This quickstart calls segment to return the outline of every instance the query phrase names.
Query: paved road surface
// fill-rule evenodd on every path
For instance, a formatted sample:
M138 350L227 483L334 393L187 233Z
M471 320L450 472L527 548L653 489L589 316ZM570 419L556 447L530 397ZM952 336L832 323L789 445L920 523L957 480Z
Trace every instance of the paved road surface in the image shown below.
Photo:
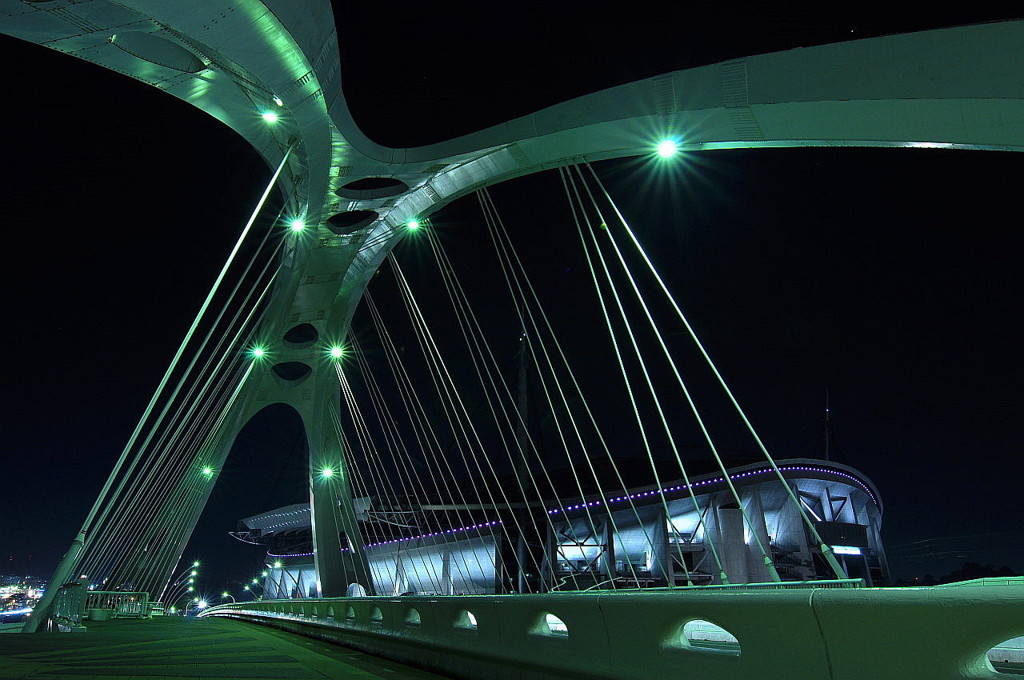
M136 678L147 680L201 678L206 679L229 678L269 680L377 680L446 680L440 676L331 644L251 624L214 617L200 619L163 617L150 620L115 620L101 623L88 622L89 632L72 634L0 634L0 679L37 680L129 680Z

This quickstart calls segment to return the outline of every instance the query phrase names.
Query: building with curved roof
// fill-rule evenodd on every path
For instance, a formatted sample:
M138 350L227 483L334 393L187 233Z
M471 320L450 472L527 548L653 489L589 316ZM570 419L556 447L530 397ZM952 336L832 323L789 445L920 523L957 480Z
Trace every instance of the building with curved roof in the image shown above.
M376 592L383 594L477 594L674 586L766 582L772 579L760 548L764 547L783 581L815 581L833 576L774 469L765 463L731 467L727 475L714 473L654 485L530 506L507 507L439 501L423 503L375 498L356 499L355 503ZM888 584L889 576L881 535L882 501L872 482L856 469L836 462L808 459L779 460L778 470L850 577L874 586ZM308 504L294 504L240 520L235 538L267 547L264 596L271 599L316 596L316 577L312 547L312 519Z

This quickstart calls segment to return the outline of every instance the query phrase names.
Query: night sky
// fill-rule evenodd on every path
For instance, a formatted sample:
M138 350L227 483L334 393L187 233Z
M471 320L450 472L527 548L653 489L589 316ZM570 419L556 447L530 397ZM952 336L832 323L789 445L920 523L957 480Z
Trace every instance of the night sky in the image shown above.
M885 502L883 535L895 577L945 574L968 560L1024 571L1024 532L1020 518L1022 381L1019 190L1024 163L1022 154L930 150L804 149L712 152L687 157L682 172L656 174L645 161L614 161L597 167L710 350L775 457L815 456L827 389L842 457L876 483ZM105 70L4 36L0 43L6 63L25 65L5 80L6 166L3 194L7 263L3 269L7 328L0 446L5 471L0 573L49 574L83 519L271 173L234 133L175 99ZM383 143L416 145L471 131L573 96L658 73L760 52L1013 16L992 7L924 17L835 16L799 10L728 11L631 4L628 16L567 2L557 10L518 8L515 16L474 15L430 5L396 20L385 8L337 9L346 93L367 134ZM185 555L211 564L210 588L218 590L250 577L262 555L226 536L240 517L305 499L300 434L292 421L270 417L246 429ZM553 313L567 318L574 292L587 286L570 234L553 233L556 223L570 231L556 175L521 179L492 190L504 217L516 230L536 278L549 286ZM475 201L471 198L431 216L433 227L476 292L488 278ZM421 244L406 241L395 254L427 299L437 284ZM736 451L752 446L726 437ZM515 334L504 335L511 355Z

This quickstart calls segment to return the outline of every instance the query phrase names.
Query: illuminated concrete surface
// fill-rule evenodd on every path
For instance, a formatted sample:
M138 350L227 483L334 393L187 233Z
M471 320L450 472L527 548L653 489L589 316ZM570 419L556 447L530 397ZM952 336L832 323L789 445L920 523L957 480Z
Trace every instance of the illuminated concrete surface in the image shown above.
M292 635L269 628L223 619L185 619L170 617L145 621L123 620L88 622L88 632L79 634L12 634L0 636L0 679L49 679L144 678L151 680L162 678L240 678L314 680L322 678L364 680L383 678L398 680L443 680L441 676L328 643Z

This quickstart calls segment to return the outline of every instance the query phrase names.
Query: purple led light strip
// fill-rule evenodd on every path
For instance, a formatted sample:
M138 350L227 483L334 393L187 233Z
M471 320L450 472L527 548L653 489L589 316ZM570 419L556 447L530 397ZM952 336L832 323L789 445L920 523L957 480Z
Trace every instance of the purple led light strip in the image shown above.
M399 543L415 540L458 533L496 526L503 523L499 520L469 526L432 532L425 534L367 544L362 547L366 548ZM724 475L704 480L689 485L685 484L607 499L609 504L665 493L684 490L691 486L695 488L725 482ZM779 471L805 471L836 475L850 480L866 492L877 506L878 502L871 490L858 478L840 471L810 466L784 465L779 467ZM734 474L728 476L733 480L774 472L771 467ZM582 508L602 505L602 501L592 501L566 506L564 512ZM267 553L271 557L312 557L313 553L282 555ZM563 510L557 508L546 511L548 515L560 514ZM342 552L348 551L343 547Z
M724 482L725 476L719 476L714 478L703 480L689 485L685 484L607 499L609 504L665 493L699 487ZM809 471L837 475L848 479L864 490L877 506L878 502L871 490L860 480L853 476L846 473L834 470L809 466L784 465L779 467L779 471ZM772 473L773 469L771 467L729 475L730 479L734 480L757 475ZM567 511L594 506L601 505L602 501L593 501L569 506L563 510ZM560 514L562 509L552 509L547 511L547 515Z
M496 526L503 523L499 520L495 520L469 526L433 532L425 534L367 544L362 547L367 548L410 541L419 539L452 534ZM267 556L272 557L306 557L315 555L311 552L307 553L280 555L267 552ZM341 552L347 552L348 548L342 548Z
M475 530L500 525L502 521L497 520L464 527L444 530L420 535L367 544L363 547L372 547L398 543L425 538L445 535Z

